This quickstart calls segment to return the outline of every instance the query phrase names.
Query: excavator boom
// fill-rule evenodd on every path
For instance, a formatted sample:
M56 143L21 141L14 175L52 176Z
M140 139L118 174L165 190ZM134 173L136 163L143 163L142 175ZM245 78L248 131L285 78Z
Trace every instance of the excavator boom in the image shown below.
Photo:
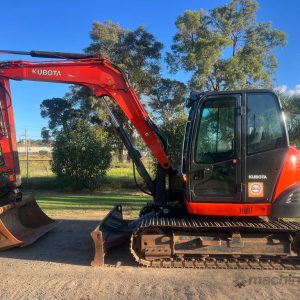
M55 58L60 60L40 61L30 61L20 60L0 62L0 85L2 93L2 119L1 144L5 152L5 170L10 173L10 177L13 184L17 185L16 177L20 175L16 146L16 141L9 84L9 80L24 80L74 84L89 88L93 93L97 97L102 101L130 155L139 173L144 180L150 193L155 197L159 194L163 195L164 191L161 187L164 176L171 168L166 152L167 143L160 131L151 120L130 83L124 71L105 58L101 58L96 55L72 53L33 51L28 52L0 50L0 53L29 55L33 57ZM5 249L15 246L29 244L54 226L55 222L42 212L35 201L29 200L20 204L12 203L2 207L0 215L1 219L0 228L2 244L0 248ZM137 151L106 101L105 97L110 97L118 104L158 161L162 180L153 181L142 162L140 153ZM105 235L109 235L114 245L127 236L130 231L126 231L119 240L120 234L112 234L113 228L107 227ZM101 246L96 247L96 253L103 246L104 240L100 239ZM157 198L160 202L162 197ZM29 237L27 241L24 236Z
M171 165L161 142L161 141L153 129L154 125L141 103L137 95L122 70L107 59L103 58L85 58L85 59L53 61L42 61L37 62L20 60L16 61L0 62L0 76L6 78L17 80L24 80L75 84L87 87L92 91L95 96L100 97L108 96L116 101L134 127L138 132L155 157L162 168L169 169Z

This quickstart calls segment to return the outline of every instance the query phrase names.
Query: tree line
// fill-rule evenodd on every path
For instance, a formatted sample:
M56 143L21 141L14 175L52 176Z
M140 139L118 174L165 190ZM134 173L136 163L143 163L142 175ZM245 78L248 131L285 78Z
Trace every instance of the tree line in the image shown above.
M176 30L170 50L163 55L164 45L142 25L134 29L126 29L111 21L93 22L90 34L91 43L83 50L87 53L97 53L108 58L125 70L135 90L152 117L165 132L170 144L170 157L175 166L179 165L186 118L184 100L192 90L212 91L266 87L272 87L272 77L278 65L274 51L278 47L286 46L287 36L283 31L273 28L271 22L257 22L256 17L258 6L256 0L231 0L228 4L208 10L186 11L175 21ZM112 149L117 153L119 160L123 160L124 145L118 137L106 112L97 98L85 87L71 86L69 92L62 98L44 99L41 104L41 116L48 119L48 127L42 129L43 140L53 139L53 170L63 180L67 180L75 188L96 188L110 165ZM121 124L131 138L144 150L142 143L122 111L112 99L106 99L109 103ZM298 136L299 120L295 117L300 109L299 100L285 99L285 106L291 113L292 138ZM185 71L189 78L185 83L170 78L180 71ZM169 73L168 77L163 76L167 69Z

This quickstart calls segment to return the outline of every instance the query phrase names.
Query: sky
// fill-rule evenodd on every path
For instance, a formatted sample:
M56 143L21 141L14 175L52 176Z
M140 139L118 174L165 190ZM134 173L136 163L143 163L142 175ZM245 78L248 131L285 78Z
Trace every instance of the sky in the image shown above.
M0 7L1 11L0 26L1 30L0 41L0 49L31 51L29 50L40 50L74 52L81 52L90 42L89 34L93 21L100 21L111 20L120 24L123 28L134 29L141 24L145 25L147 30L165 45L164 52L168 51L172 43L172 39L176 31L175 22L177 17L183 14L184 10L197 10L201 8L206 10L223 5L229 1L221 0L116 0L112 1L94 0L12 0L2 2ZM276 73L274 85L288 93L300 92L300 32L299 28L300 0L259 0L259 11L256 19L261 22L272 22L274 28L285 31L288 36L288 42L286 48L275 50L279 63L279 67ZM21 139L26 127L29 137L36 139L40 138L40 131L42 127L47 125L47 120L40 118L40 104L42 100L55 97L62 97L68 90L68 85L62 84L33 82L27 81L11 81L12 96L13 100L17 137ZM0 55L0 61L14 59L22 59L31 60L30 56ZM165 69L163 75L185 81L187 77L182 72L173 77Z

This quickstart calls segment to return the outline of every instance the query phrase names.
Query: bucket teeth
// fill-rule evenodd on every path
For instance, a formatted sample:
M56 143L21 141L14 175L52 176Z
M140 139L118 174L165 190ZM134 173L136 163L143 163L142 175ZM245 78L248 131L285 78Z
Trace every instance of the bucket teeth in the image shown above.
M4 250L15 247L24 247L30 245L57 225L59 222L50 218L43 212L34 199L27 199L20 202L5 205L0 208L0 250Z

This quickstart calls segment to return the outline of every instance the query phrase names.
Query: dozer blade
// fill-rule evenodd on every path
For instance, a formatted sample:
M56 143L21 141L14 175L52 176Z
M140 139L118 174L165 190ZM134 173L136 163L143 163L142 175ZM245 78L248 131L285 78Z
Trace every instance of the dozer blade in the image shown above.
M99 267L104 265L104 257L108 250L130 240L129 239L133 230L128 226L129 222L128 220L123 220L122 206L118 205L112 209L99 225L91 232L91 236L94 242L95 250L94 258L91 264L94 267Z
M58 224L59 222L48 217L40 208L34 199L27 199L16 203L10 204L0 207L0 250L4 250L15 247L24 247L30 245Z

